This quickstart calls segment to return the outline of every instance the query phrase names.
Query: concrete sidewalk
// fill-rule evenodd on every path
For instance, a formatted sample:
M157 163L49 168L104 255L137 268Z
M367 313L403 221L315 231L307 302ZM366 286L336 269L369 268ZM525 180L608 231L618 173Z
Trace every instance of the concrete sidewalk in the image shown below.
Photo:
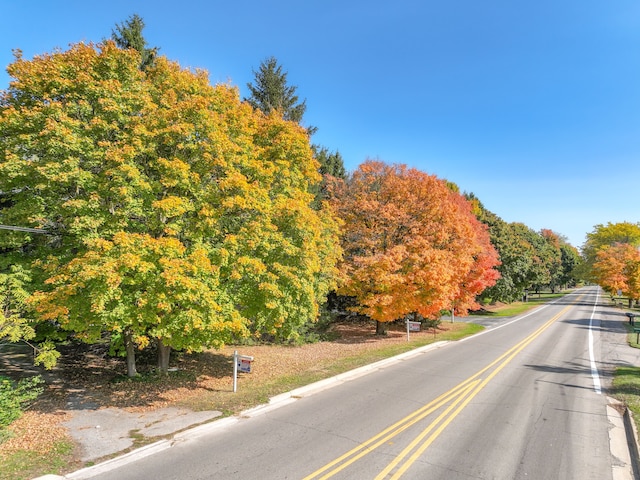
M185 409L173 407L168 407L149 412L139 413L132 413L118 408L105 408L90 410L75 410L71 412L71 419L63 424L68 430L75 442L81 446L81 461L87 462L106 457L132 448L136 439L144 439L162 438L201 424L221 416L223 412L215 411L209 411L195 412Z

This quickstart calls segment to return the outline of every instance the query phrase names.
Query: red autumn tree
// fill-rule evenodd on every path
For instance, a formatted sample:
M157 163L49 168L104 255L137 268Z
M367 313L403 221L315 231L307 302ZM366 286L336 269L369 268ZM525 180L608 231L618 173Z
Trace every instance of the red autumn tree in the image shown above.
M344 255L341 265L342 283L337 293L357 298L358 306L353 309L378 321L378 332L384 331L381 323L395 320L412 313L431 318L439 316L441 311L455 306L462 313L474 304L476 295L496 281L498 274L493 268L499 263L485 227L473 215L469 202L438 178L402 165L387 165L378 161L366 161L345 181L335 181L332 187L332 204L344 223L343 245Z
M479 308L476 298L487 288L494 285L500 277L500 273L495 267L500 264L499 255L491 242L487 226L478 220L476 215L472 213L472 207L464 197L459 195L453 195L454 200L461 203L459 212L463 213L461 220L468 223L471 228L473 236L469 238L469 248L468 253L472 254L473 261L468 271L462 270L458 272L460 276L457 285L457 292L453 302L456 314L465 316L471 310L475 310ZM468 211L472 215L467 215Z

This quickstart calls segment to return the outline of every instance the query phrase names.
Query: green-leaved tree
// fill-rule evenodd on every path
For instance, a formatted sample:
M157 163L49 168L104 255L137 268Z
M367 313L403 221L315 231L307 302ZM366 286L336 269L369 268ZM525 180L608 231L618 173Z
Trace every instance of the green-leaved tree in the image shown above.
M206 73L188 71L160 56L145 70L139 69L143 57L137 49L121 49L112 41L99 45L76 44L67 50L25 60L20 57L7 69L14 79L0 104L0 192L12 192L11 203L0 211L0 221L32 227L49 227L61 233L56 241L41 246L34 266L47 280L29 300L41 320L51 321L90 343L108 334L115 347L127 352L129 376L136 374L135 351L153 343L158 346L160 370L167 371L170 349L196 351L250 334L290 339L317 316L318 305L334 283L336 258L340 255L337 224L328 209L313 210L311 188L321 180L306 131L295 123L257 113L246 103L241 101L235 88L211 85Z

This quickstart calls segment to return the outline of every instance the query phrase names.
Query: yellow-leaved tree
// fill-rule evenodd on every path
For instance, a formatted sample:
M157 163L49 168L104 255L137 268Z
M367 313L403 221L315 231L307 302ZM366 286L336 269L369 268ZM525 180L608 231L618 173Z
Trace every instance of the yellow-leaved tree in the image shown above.
M336 221L327 206L314 211L312 189L320 180L307 135L303 128L274 114L267 116L240 100L237 89L227 85L211 86L205 72L187 70L161 56L142 71L139 51L119 49L112 41L98 45L76 44L69 49L24 60L19 54L8 70L13 79L0 104L0 192L12 192L8 207L0 209L0 222L48 229L52 236L29 253L45 278L38 292L29 299L43 320L50 320L89 343L108 333L114 346L127 352L129 375L136 374L134 351L153 343L158 346L160 370L167 371L170 348L190 351L218 345L247 334L293 338L302 326L315 319L319 303L334 284L335 264L340 254Z

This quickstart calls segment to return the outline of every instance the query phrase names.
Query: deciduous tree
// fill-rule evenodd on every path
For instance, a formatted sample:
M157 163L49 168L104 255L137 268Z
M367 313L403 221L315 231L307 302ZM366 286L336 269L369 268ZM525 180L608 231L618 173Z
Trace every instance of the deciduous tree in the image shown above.
M32 346L35 352L35 363L43 365L47 368L52 368L56 363L59 355L51 341L45 341L36 345L32 342L36 337L36 323L28 304L28 299L30 295L28 288L31 282L29 272L19 265L2 265L0 272L0 345L5 342L24 342Z
M313 209L311 190L320 180L306 130L274 113L265 116L240 100L237 90L223 85L212 87L205 72L191 72L160 56L147 70L140 70L141 55L136 49L122 50L109 40L100 46L77 44L67 51L39 56L30 61L18 57L8 70L15 79L1 100L0 125L0 191L13 191L12 204L0 212L0 219L9 218L21 225L52 228L64 234L40 250L38 266L49 276L45 285L31 300L42 318L55 321L88 342L106 332L131 355L134 350L155 342L159 348L161 369L166 370L169 349L199 350L251 332L257 335L267 334L286 339L295 337L300 327L315 319L319 302L333 284L335 263L340 251L337 240L337 224L328 208ZM135 373L135 362L129 361L130 374Z
M477 220L475 216L471 217L468 213L473 213L473 205L469 204L462 195L454 195L453 200L462 204L460 209L463 214L459 220L468 222L472 230L472 237L468 239L470 243L468 253L472 253L473 261L468 271L458 270L459 278L457 282L457 293L454 298L453 307L458 315L466 315L469 310L476 310L479 306L477 299L486 289L494 285L500 278L500 262L498 253L492 244L488 230L484 224Z
M640 297L640 252L638 248L628 243L616 243L612 245L605 245L599 249L596 255L596 260L593 266L593 274L598 284L611 294L614 295L619 291L625 296L629 298L630 307L633 299L637 301Z
M522 298L526 289L530 288L533 276L531 272L534 268L534 251L533 247L526 238L526 233L532 233L525 225L518 223L507 223L495 214L487 210L481 202L471 193L466 197L476 205L476 215L489 228L490 240L499 255L500 263L496 268L500 272L500 276L494 285L488 287L483 293L483 299L495 302L510 302Z
M544 256L544 262L549 272L549 279L548 284L552 292L562 284L562 278L563 274L562 265L562 259L561 240L558 234L549 229L541 229L540 234L545 243L544 247L542 249L542 253Z
M609 223L605 225L601 224L594 226L594 230L586 235L587 238L582 250L584 258L586 274L589 279L594 280L593 273L594 264L597 260L597 254L603 247L612 246L619 243L628 244L634 246L640 246L640 223L623 222L617 223Z
M497 263L495 252L490 245L486 230L472 214L470 205L440 179L402 165L387 165L378 161L366 161L344 182L337 181L332 186L333 204L344 223L343 243L344 257L341 265L343 282L337 292L357 298L358 306L354 309L377 321L379 332L383 330L382 323L396 320L410 313L416 313L425 317L438 316L443 309L448 309L455 305L463 311L473 303L471 298L495 281L497 275L493 268Z

